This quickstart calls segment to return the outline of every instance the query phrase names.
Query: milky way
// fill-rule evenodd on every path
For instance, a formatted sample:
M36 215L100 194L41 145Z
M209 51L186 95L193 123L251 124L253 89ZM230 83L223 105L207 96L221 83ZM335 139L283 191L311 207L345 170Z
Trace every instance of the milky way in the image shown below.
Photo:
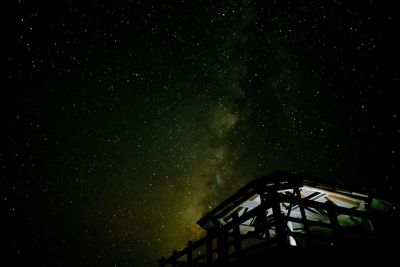
M0 158L2 186L1 195L6 208L5 217L10 226L5 232L9 258L16 265L26 263L47 266L156 266L157 259L185 246L188 240L199 239L205 233L195 222L250 180L279 169L304 173L341 184L349 184L394 195L397 166L394 160L397 150L394 141L398 136L398 110L393 93L397 73L392 66L395 50L392 42L395 17L389 5L373 1L354 4L336 1L182 1L160 4L149 1L69 1L34 3L21 0L9 5L3 21L5 41L4 58L5 74L1 81L2 144Z

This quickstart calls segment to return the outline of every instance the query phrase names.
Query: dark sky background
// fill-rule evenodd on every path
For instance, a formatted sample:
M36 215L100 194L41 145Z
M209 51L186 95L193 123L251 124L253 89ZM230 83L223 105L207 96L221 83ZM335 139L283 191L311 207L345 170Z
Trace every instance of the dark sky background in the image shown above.
M399 152L394 140L400 138L398 100L394 94L397 72L394 59L396 54L394 9L389 1L153 1L34 1L20 0L1 3L1 82L0 87L1 141L0 154L2 219L8 226L1 229L2 243L7 245L7 266L111 266L157 266L155 261L203 235L196 221L232 193L251 180L278 169L293 172L300 172L336 183L354 185L365 190L381 192L387 196L394 195L398 167L394 159Z

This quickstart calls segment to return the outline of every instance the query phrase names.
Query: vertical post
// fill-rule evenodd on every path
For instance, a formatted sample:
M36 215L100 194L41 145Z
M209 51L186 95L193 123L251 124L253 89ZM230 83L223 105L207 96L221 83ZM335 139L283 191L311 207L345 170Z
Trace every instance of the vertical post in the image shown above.
M234 213L233 214L233 220L234 224L233 226L234 244L234 249L236 257L237 257L240 255L241 249L241 241L240 230L239 217L237 212L236 212Z
M213 252L212 251L213 249L212 244L213 236L211 230L207 230L206 248L206 253L207 263L211 263L212 261L212 256Z
M193 244L191 240L189 242L188 240L187 253L187 260L188 266L191 266L193 257L193 251L192 244Z
M217 239L217 243L218 257L221 262L225 262L227 259L227 244L226 239L227 237L225 232L223 231L226 229L224 229L220 226L219 230L218 228Z
M294 189L295 197L297 201L300 211L302 219L304 229L305 233L305 246L310 247L312 246L311 238L309 228L309 224L306 215L305 210L303 206L301 195L298 185L294 185Z
M371 208L373 199L371 196L368 196L368 199L367 199L365 207L366 207L366 212L367 210L368 216L371 212ZM366 219L369 226L369 230L371 233L375 232L374 225L371 220L371 218L367 218L369 219Z
M177 250L174 250L173 252L172 267L176 267L177 265Z
M260 213L259 217L260 215L261 220L262 228L265 232L266 238L268 241L269 243L270 237L268 220L267 207L267 205L266 200L264 192L260 192L261 208Z
M158 260L159 265L163 267L164 265L165 267L165 259L163 256L162 258Z
M333 203L329 201L329 202L325 203L327 204L327 210L330 222L333 232L333 237L334 245L338 245L339 240L340 236L339 229L339 223L337 218L337 214Z
M279 195L277 191L278 186L276 186L272 189L271 193L273 197L272 209L273 211L275 222L275 228L277 239L278 246L284 247L287 245L286 238L285 224L281 211Z

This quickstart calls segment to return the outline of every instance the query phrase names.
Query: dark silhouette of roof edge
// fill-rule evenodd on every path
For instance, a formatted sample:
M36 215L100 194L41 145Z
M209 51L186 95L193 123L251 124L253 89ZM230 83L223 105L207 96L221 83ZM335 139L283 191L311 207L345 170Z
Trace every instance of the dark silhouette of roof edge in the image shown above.
M205 223L223 209L237 204L256 193L256 190L267 182L272 182L284 179L290 180L292 182L297 182L307 186L316 187L327 190L361 194L370 197L378 198L384 200L393 202L393 198L390 194L386 194L371 190L367 188L362 188L344 183L340 184L318 178L301 173L292 173L281 170L276 170L274 172L251 181L230 196L207 214L197 221L197 224L203 227Z

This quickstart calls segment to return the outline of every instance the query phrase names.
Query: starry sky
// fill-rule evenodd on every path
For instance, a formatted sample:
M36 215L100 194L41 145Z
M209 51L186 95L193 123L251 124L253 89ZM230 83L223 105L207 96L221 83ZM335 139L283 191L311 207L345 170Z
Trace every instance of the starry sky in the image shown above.
M37 266L157 266L156 260L205 234L195 222L219 203L249 181L278 169L304 173L339 184L349 184L370 191L393 196L397 190L394 182L399 169L394 159L398 151L395 141L399 136L397 99L393 96L398 73L395 67L395 13L390 1L259 1L255 0L205 1L37 1L19 0L2 4L0 20L2 36L1 60L3 68L0 85L1 133L0 163L2 215L8 225L0 230L7 248L8 267L29 264Z

